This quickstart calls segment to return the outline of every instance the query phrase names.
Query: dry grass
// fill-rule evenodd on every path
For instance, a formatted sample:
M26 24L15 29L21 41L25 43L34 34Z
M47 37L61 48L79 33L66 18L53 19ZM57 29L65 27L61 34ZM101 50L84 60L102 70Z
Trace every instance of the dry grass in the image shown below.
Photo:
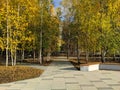
M13 66L15 67L10 66L6 67L4 66L0 66L0 83L6 83L20 80L28 79L37 77L41 75L43 71L44 70L36 69L31 67L19 66Z

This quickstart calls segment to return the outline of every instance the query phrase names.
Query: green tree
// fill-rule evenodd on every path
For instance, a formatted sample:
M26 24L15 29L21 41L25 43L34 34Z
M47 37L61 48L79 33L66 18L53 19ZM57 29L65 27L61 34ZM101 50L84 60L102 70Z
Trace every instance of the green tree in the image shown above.
M70 25L66 24L67 27L70 27L71 30L70 31L71 32L70 36L66 36L70 39L72 36L72 38L76 36L78 39L78 47L81 51L85 51L86 53L86 62L88 62L88 58L89 54L90 53L98 51L101 52L102 60L102 62L105 62L105 57L106 53L111 52L109 51L114 50L115 53L118 50L119 46L119 24L118 26L119 22L118 20L119 16L119 10L120 4L119 6L120 1L118 0L112 0L114 1L108 0L79 0L81 1L76 0L72 0L70 3L69 7L72 7L72 11L71 9L67 9L66 15L70 15L68 14L71 13L72 20L67 22L67 23L71 23L69 24ZM63 4L63 7L67 8L67 6ZM67 21L67 17L65 17L64 21ZM67 3L67 2L63 0L64 3ZM69 33L69 31L68 31L65 33ZM75 46L74 44L73 46Z

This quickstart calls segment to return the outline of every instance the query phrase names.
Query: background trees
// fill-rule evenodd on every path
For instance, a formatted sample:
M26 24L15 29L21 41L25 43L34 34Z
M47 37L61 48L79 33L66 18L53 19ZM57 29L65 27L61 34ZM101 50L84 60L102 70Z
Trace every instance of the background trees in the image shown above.
M53 44L57 42L59 30L59 18L56 17L58 16L51 16L50 7L50 2L49 2L46 0L8 0L4 0L0 2L0 42L0 46L1 52L4 52L6 49L6 66L8 66L8 61L10 61L12 65L16 65L16 60L18 59L18 55L22 60L26 57L24 57L25 51L32 51L34 54L34 60L37 54L38 57L39 52L41 39L40 38L40 34L42 34L43 42L42 48L44 49L44 53L52 52L53 51L57 49L57 44ZM40 1L42 1L42 5L40 5ZM42 14L41 15L41 10L44 13ZM42 29L43 32L41 32L41 27Z
M64 51L67 51L68 57L71 54L75 55L77 53L79 63L79 57L82 52L84 52L86 57L86 61L87 63L90 55L91 54L96 54L96 52L100 52L101 54L101 61L105 63L105 58L106 54L114 54L114 55L120 52L119 48L120 42L120 9L120 1L118 0L63 0L61 4L63 6L62 11L63 11L61 16L60 8L58 8L58 12L56 12L51 0L38 0L4 0L0 2L0 48L2 53L6 54L6 66L8 66L8 60L10 61L12 65L16 65L16 60L18 59L18 55L21 59L22 61L25 57L24 52L27 51L31 52L32 55L35 61L35 57L39 57L39 62L42 63L42 56L48 56L48 61L50 54L58 49L59 37L59 33L60 19L62 15L63 30L63 38L65 42L64 43L63 47L68 48ZM58 14L59 16L56 15Z
M78 40L78 50L77 48L75 51L80 50L79 52L85 52L86 57L86 61L88 61L89 54L99 52L101 52L101 61L104 62L105 62L105 58L106 54L112 54L116 52L119 52L119 48L120 40L119 41L120 35L120 31L119 33L120 28L118 24L120 23L119 19L120 15L119 16L120 11L119 9L120 5L120 1L118 0L78 0L72 0L68 3L70 3L69 7L70 7L67 12L64 13L67 15L69 15L69 13L72 13L70 17L72 17L72 18L66 25L69 23L70 23L68 26L67 30L70 31L70 36L67 38L74 38L74 39L71 44L74 43L77 43L77 42L75 42L75 38L74 37L76 36ZM64 22L67 22L67 18L68 17L64 16ZM63 4L63 7L68 8L68 6ZM67 2L65 1L67 0L63 0L63 3ZM76 46L75 44L71 46L73 47ZM66 33L65 30L64 33ZM64 27L66 27L65 25Z

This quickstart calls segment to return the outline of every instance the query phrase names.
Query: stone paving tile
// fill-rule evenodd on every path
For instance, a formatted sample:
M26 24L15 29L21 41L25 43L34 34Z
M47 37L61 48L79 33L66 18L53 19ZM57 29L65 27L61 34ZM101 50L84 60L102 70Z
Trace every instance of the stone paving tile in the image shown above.
M4 85L6 84L1 84L0 87L10 87L12 85L6 85L8 84Z
M91 82L95 85L94 86L99 88L104 87L108 87L110 86L103 82Z
M8 90L20 90L22 89L18 89L12 88L14 89L5 89Z
M66 89L65 83L61 82L53 82L52 86L52 90L62 90Z
M35 88L30 88L26 87L22 89L20 90L38 90Z
M13 87L14 83L8 83L4 84L0 84L0 90L4 90L9 89L12 85Z
M8 88L2 87L0 87L0 90L6 90Z
M15 84L10 87L8 88L10 89L14 89L15 86L16 89L20 89L26 86L27 85L21 84Z
M100 90L113 90L113 88L109 87L103 87L99 88L96 89Z
M74 74L74 76L83 76L83 74Z
M92 80L89 82L104 82L101 80Z
M120 86L120 84L107 84L110 86Z
M27 88L32 88L33 89L37 88L40 84L39 82L29 82L25 87L24 85L25 90Z
M93 87L95 85L91 84L84 84L80 85L80 87Z
M77 80L75 79L77 78L65 78L65 83L68 84L78 84Z
M112 80L112 78L99 78L102 80Z
M66 89L50 89L53 90L68 90Z
M48 86L42 87L44 86L39 86L34 90L51 90L51 85L50 87Z
M57 74L59 75L54 75L54 78L64 78L63 74Z
M120 86L113 86L111 87L115 90L120 90Z
M15 84L27 84L27 82L15 82Z
M16 84L26 84L30 82L38 82L42 79L39 77L37 78L29 79L17 81L12 83Z
M64 78L69 78L67 79L76 78L72 75L68 75L68 76L65 74Z
M66 86L67 90L82 90L78 84L71 84L73 85L69 84L66 84Z
M65 80L64 78L55 78L54 77L53 82L63 82L64 84Z
M76 79L79 83L79 85L86 85L84 84L88 85L91 85L91 82L87 79L85 78L87 77L77 77Z
M118 81L112 80L101 80L104 82L109 85L116 84L120 84L120 83L116 82Z
M82 90L99 90L95 87L81 87Z
M113 75L112 79L116 81L116 82L120 82L120 78L119 80L120 76L120 75L117 75L113 73ZM119 71L119 73L120 73L120 72ZM117 74L118 74L118 73L117 72Z
M78 82L65 82L65 84L69 84L73 85L74 84L78 84Z
M49 76L48 77L44 77L40 80L53 80L53 76Z
M102 74L111 74L111 72L108 72L104 70L101 71L103 71Z

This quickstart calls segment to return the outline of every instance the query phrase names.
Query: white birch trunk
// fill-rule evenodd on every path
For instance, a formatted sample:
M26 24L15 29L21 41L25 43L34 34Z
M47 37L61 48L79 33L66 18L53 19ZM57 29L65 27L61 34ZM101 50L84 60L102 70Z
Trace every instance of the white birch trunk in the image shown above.
M17 57L16 46L15 48L14 59L14 67L16 65L16 61Z
M8 66L8 54L9 56L8 52L9 42L9 26L8 13L8 0L7 1L7 6L6 4L7 8L7 18L6 16L7 21L6 19L7 25L7 37L6 50L6 66Z
M39 61L41 65L42 63L42 30L43 18L43 9L41 9L41 26L40 39L40 44L39 57ZM40 1L40 4L42 8L42 1Z
M15 46L15 50L14 57L14 67L16 65L17 53L17 48L16 50L17 46ZM18 3L18 27L19 25L19 17L20 5ZM16 42L17 41L17 37L15 37Z
M87 50L86 52L86 63L88 63L89 56L89 52Z

